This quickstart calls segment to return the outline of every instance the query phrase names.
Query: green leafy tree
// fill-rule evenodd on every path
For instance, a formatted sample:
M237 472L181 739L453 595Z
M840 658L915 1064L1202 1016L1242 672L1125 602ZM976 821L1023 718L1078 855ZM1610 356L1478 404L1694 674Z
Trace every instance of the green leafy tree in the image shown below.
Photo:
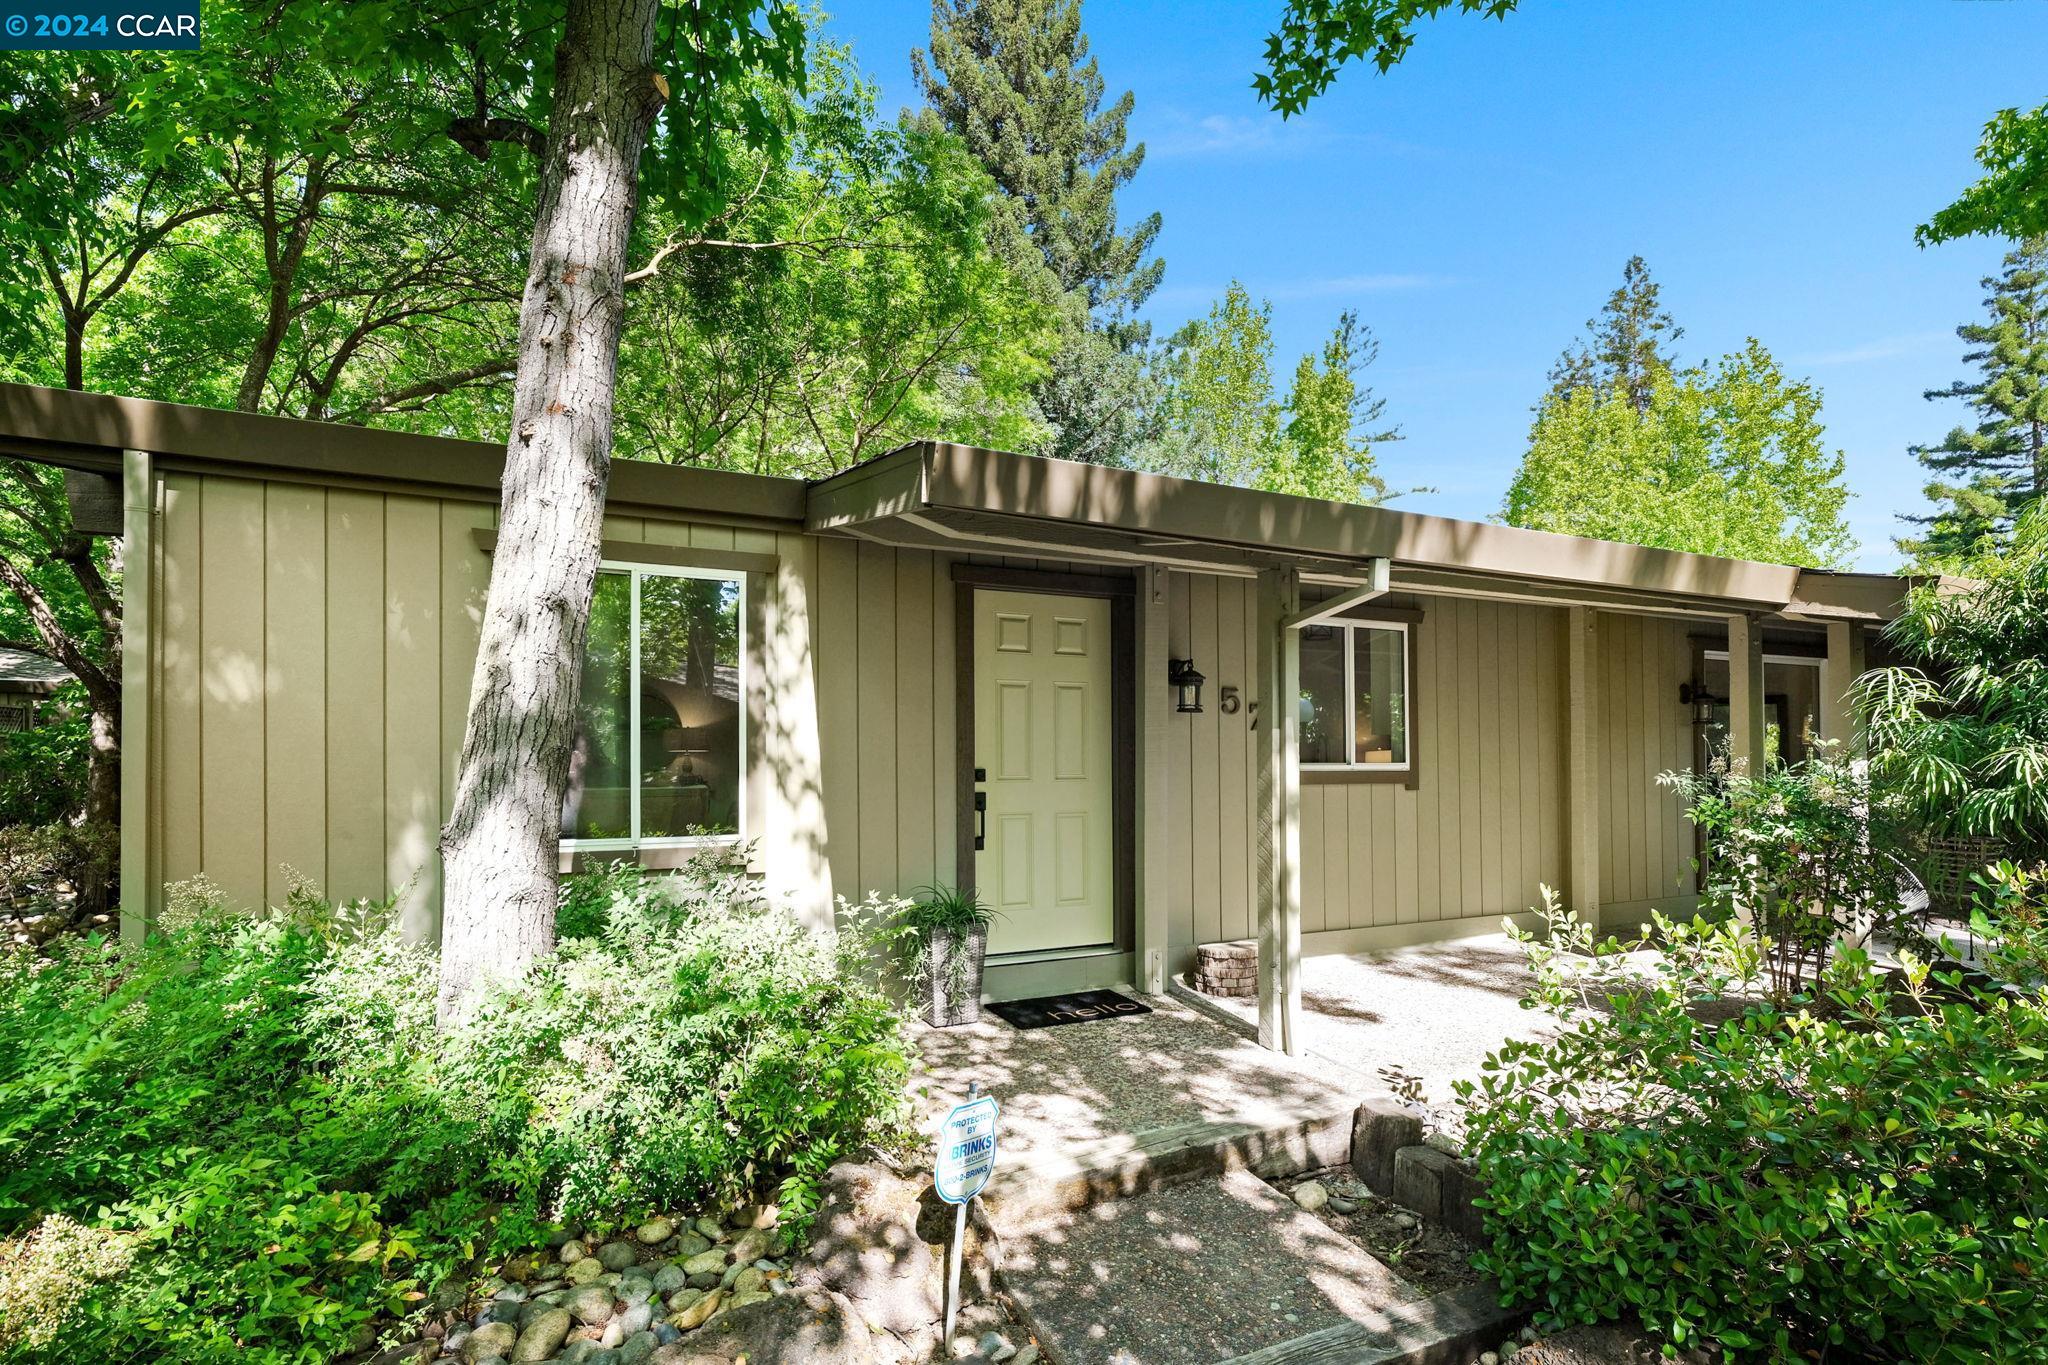
M1253 87L1259 98L1289 118L1304 111L1311 100L1328 88L1342 67L1353 60L1370 60L1383 74L1401 61L1413 44L1415 24L1452 8L1500 20L1517 8L1518 0L1289 0L1277 30L1267 37L1265 70L1254 76Z
M1920 588L1887 632L1906 662L1866 674L1857 684L1859 701L1868 717L1874 763L1886 785L1903 793L1923 820L1939 832L1999 839L2028 861L2048 853L2048 503L2035 503L2018 516L2008 543L1967 563L1969 591L1938 584Z
M1275 400L1270 302L1253 300L1242 284L1234 280L1206 316L1187 323L1168 340L1162 370L1161 397L1157 416L1162 433L1141 459L1145 466L1181 477L1242 486L1254 485L1277 461L1281 445L1281 413Z
M1373 444L1398 439L1397 430L1380 428L1386 406L1359 377L1378 355L1377 342L1350 311L1343 314L1320 352L1301 357L1286 402L1276 399L1270 302L1255 299L1235 280L1205 317L1189 322L1169 339L1158 365L1159 399L1152 438L1132 459L1142 467L1183 477L1340 501L1378 503L1390 496L1376 469Z
M1360 373L1377 359L1378 342L1352 311L1343 312L1319 356L1305 354L1297 365L1282 431L1283 459L1271 466L1259 485L1273 491L1337 501L1378 504L1392 496L1376 467L1373 445L1400 439L1398 428L1382 427L1386 401L1361 382Z
M1931 514L1905 518L1927 529L1921 537L1900 539L1899 548L1924 566L1957 565L2008 533L2016 516L2048 492L2048 237L2033 237L2006 255L2001 274L1985 280L1988 321L1958 326L1956 335L1970 347L1963 358L1980 369L1980 377L1926 392L1929 399L1960 399L1974 412L1975 425L1954 427L1939 444L1911 447L1911 452L1934 476L1924 491L1936 508Z
M1036 387L1037 402L1051 430L1044 452L1073 459L1109 460L1129 450L1146 395L1140 356L1149 331L1133 317L1163 276L1164 260L1150 256L1162 224L1156 212L1124 231L1119 222L1115 196L1143 164L1144 147L1127 145L1131 93L1104 105L1105 85L1082 28L1080 0L934 0L930 48L912 53L913 70L937 120L963 140L1002 191L1001 249L1016 266L1035 257L1048 273L1043 296L1062 320L1062 342L1050 372Z
M1647 409L1654 378L1671 370L1675 362L1668 346L1683 337L1683 331L1660 305L1660 287L1651 277L1645 260L1638 254L1625 263L1622 283L1611 295L1598 317L1587 320L1587 337L1566 350L1548 376L1554 394L1582 387L1616 387L1622 389L1638 412Z
M2000 111L1987 123L1976 155L1984 176L1915 231L1922 246L1977 235L2001 236L2017 240L2048 236L2048 104L2027 111L2011 108Z
M1832 567L1845 563L1854 543L1842 516L1849 494L1843 483L1844 457L1824 447L1820 391L1807 382L1788 379L1761 343L1751 339L1743 349L1707 367L1653 375L1646 407L1639 412L1625 387L1582 387L1547 396L1538 409L1529 447L1506 499L1502 518L1515 526L1681 550L1791 564Z
M816 477L835 472L891 444L939 435L1007 448L1032 448L1046 435L1030 396L1059 342L1058 328L1019 273L990 247L988 229L999 200L986 172L955 137L925 118L878 123L874 92L842 49L813 45L810 96L791 105L789 131L780 146L736 154L759 164L753 187L706 231L695 231L641 285L622 345L620 455Z

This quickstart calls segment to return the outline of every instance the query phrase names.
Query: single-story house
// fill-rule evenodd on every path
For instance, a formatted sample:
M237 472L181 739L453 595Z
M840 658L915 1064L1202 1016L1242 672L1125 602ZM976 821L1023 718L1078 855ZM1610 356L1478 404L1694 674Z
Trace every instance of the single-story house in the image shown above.
M612 479L562 859L633 857L660 866L712 841L747 844L764 885L810 922L828 923L835 899L947 881L971 885L999 912L986 986L995 999L1120 982L1156 991L1209 940L1261 939L1263 1037L1290 1048L1298 957L1487 933L1555 886L1581 913L1633 924L1651 905L1684 911L1694 898L1694 834L1656 775L1696 763L1717 736L1755 762L1774 728L1782 747L1851 733L1842 694L1909 582L1659 550L925 442L816 482L622 461ZM0 385L0 452L121 476L127 573L123 902L130 933L160 904L163 884L202 873L250 905L281 897L288 865L338 897L401 895L408 925L429 937L438 927L437 832L449 808L494 540L503 452L493 445Z
M0 734L25 732L43 720L48 700L62 685L73 680L71 673L60 664L38 654L10 646L0 646Z

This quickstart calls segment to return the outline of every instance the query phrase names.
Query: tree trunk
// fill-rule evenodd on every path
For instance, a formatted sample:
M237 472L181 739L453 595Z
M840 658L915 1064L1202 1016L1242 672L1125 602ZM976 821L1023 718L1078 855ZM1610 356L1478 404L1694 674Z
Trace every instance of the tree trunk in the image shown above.
M514 979L552 947L560 830L611 453L615 378L629 238L636 208L637 164L665 90L651 65L658 0L570 0L560 49L521 319L517 371L495 559L482 627L453 811L441 839L445 876L439 1006L443 1025L461 1017L477 989L492 979Z

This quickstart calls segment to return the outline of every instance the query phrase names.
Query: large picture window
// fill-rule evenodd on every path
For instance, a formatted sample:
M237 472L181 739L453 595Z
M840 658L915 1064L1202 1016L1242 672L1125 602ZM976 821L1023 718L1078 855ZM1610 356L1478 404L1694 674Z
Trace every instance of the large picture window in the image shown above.
M684 569L606 564L599 574L591 611L579 719L562 822L563 838L578 848L623 848L742 836L744 752L744 592L742 576Z
M1410 767L1409 630L1405 624L1329 622L1303 627L1300 633L1300 761L1304 768L1405 771Z

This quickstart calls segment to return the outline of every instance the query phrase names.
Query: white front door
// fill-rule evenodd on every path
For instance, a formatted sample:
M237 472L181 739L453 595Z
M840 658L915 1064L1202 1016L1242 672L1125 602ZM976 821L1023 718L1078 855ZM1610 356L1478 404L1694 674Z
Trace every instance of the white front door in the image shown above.
M983 900L999 913L990 934L990 953L1012 953L1112 945L1115 937L1115 848L1110 601L1099 598L981 589L974 596L974 711L976 786L986 803L983 847L976 855L976 886Z

